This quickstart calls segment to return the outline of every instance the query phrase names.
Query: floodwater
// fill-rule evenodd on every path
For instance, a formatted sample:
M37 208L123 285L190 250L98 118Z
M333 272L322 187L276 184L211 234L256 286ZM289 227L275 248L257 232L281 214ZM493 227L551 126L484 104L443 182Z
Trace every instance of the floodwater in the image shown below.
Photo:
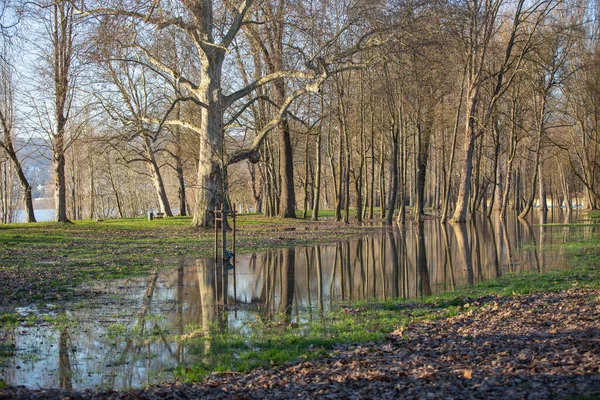
M440 225L437 220L429 220L418 226L407 224L406 229L382 229L371 235L328 245L292 248L238 256L233 270L224 269L212 259L181 259L179 268L155 272L146 277L98 282L79 289L87 300L73 303L45 315L53 323L28 325L26 321L16 328L0 329L0 380L9 385L23 385L33 388L122 388L141 387L171 379L175 368L189 366L198 361L198 350L188 346L185 338L200 336L213 327L251 334L254 322L283 319L287 322L300 322L311 319L341 301L365 299L416 298L451 290L510 273L543 272L565 266L561 245L571 234L592 233L598 225L571 227L556 225L541 226L538 214L528 223L510 219L505 222L481 219L462 225ZM544 218L545 222L564 223L579 216L556 212ZM35 308L17 310L24 315L40 315Z
M34 209L34 214L37 222L46 222L53 221L55 216L55 209ZM22 223L26 222L26 217L25 210L18 210L16 215L15 222Z

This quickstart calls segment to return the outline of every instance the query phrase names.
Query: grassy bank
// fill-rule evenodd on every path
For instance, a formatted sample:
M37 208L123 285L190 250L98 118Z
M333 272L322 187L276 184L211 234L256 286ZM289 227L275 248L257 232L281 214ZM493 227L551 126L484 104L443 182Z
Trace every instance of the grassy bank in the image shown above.
M445 318L465 312L473 312L494 306L498 297L518 296L541 292L557 292L573 288L600 289L600 236L575 238L567 244L567 257L570 269L564 270L555 270L541 275L536 273L513 276L505 276L456 291L424 298L418 301L397 299L350 303L325 313L314 313L300 322L292 322L282 314L276 323L270 322L251 327L254 333L250 338L244 334L242 329L238 332L233 331L221 332L215 326L209 336L186 340L204 361L192 367L178 370L176 376L185 381L196 381L214 371L233 371L246 372L258 367L268 367L296 360L310 360L329 354L336 349L384 340L391 332L401 332L412 322Z
M5 312L16 306L68 297L74 287L83 282L99 279L109 279L146 274L151 270L175 266L183 259L193 259L213 255L214 230L191 228L191 218L175 217L149 221L145 219L110 219L99 222L94 220L76 221L70 224L45 223L0 225L0 313ZM238 254L283 247L331 242L357 236L379 228L370 226L347 225L328 220L318 221L267 218L256 214L241 214L237 220L237 250Z

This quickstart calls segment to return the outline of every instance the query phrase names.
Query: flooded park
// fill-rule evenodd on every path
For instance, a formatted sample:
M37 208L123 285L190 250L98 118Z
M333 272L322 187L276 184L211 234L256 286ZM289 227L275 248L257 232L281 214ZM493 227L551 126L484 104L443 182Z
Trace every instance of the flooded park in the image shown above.
M179 267L155 271L147 276L90 283L77 290L87 294L86 299L68 303L43 314L36 306L17 309L23 320L18 326L3 331L1 337L0 379L10 386L22 385L32 388L53 388L77 389L90 388L116 389L142 387L172 379L177 368L183 368L201 360L210 352L210 338L199 344L190 338L207 337L212 328L224 334L230 332L249 336L266 323L279 323L295 326L304 322L325 323L324 315L340 303L357 300L414 299L438 294L508 274L539 273L565 267L563 243L573 235L590 234L597 230L597 226L578 219L581 215L555 212L545 215L536 213L529 222L515 219L474 219L467 224L441 224L435 218L418 225L378 229L372 234L335 243L238 255L233 269L211 258L201 259L180 258Z

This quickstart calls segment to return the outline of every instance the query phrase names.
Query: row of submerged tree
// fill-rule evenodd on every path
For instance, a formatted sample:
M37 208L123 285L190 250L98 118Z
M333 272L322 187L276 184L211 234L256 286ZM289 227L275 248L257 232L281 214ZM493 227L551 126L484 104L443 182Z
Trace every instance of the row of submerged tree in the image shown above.
M152 208L167 215L192 215L195 226L212 225L214 208L226 202L242 204L267 215L295 218L297 209L317 220L320 208L335 209L336 219L348 222L351 207L359 220L377 217L405 222L407 206L412 206L412 218L420 219L426 207L439 210L443 221L465 222L471 212L499 212L503 217L511 207L523 217L534 207L600 207L598 114L600 83L598 4L592 0L570 1L479 0L331 1L246 0L217 2L206 0L143 1L59 0L33 4L6 1L1 13L2 33L0 120L2 131L0 165L3 222L9 222L18 192L29 222L34 222L32 191L25 169L28 162L16 145L41 136L53 167L56 220L137 216Z

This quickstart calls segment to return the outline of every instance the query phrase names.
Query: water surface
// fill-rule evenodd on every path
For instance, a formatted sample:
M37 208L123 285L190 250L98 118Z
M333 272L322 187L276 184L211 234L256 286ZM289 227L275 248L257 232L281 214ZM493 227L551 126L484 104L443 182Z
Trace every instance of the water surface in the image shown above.
M560 244L572 235L595 231L596 225L579 227L541 226L539 214L529 222L478 219L462 225L440 225L437 220L429 220L420 225L408 224L405 229L384 228L372 235L327 245L291 248L237 256L234 270L228 270L212 259L180 258L180 268L157 271L145 277L97 282L80 288L86 300L63 305L46 316L53 323L29 325L23 322L19 327L0 330L0 380L10 385L23 385L34 388L120 388L141 387L172 378L174 368L193 364L202 356L183 339L203 335L216 326L224 330L233 329L251 334L255 322L284 319L288 322L300 322L313 318L342 301L367 299L418 298L451 290L511 273L540 272L566 267ZM546 222L567 222L570 216L557 212L544 217ZM39 313L34 307L18 310L25 316Z

